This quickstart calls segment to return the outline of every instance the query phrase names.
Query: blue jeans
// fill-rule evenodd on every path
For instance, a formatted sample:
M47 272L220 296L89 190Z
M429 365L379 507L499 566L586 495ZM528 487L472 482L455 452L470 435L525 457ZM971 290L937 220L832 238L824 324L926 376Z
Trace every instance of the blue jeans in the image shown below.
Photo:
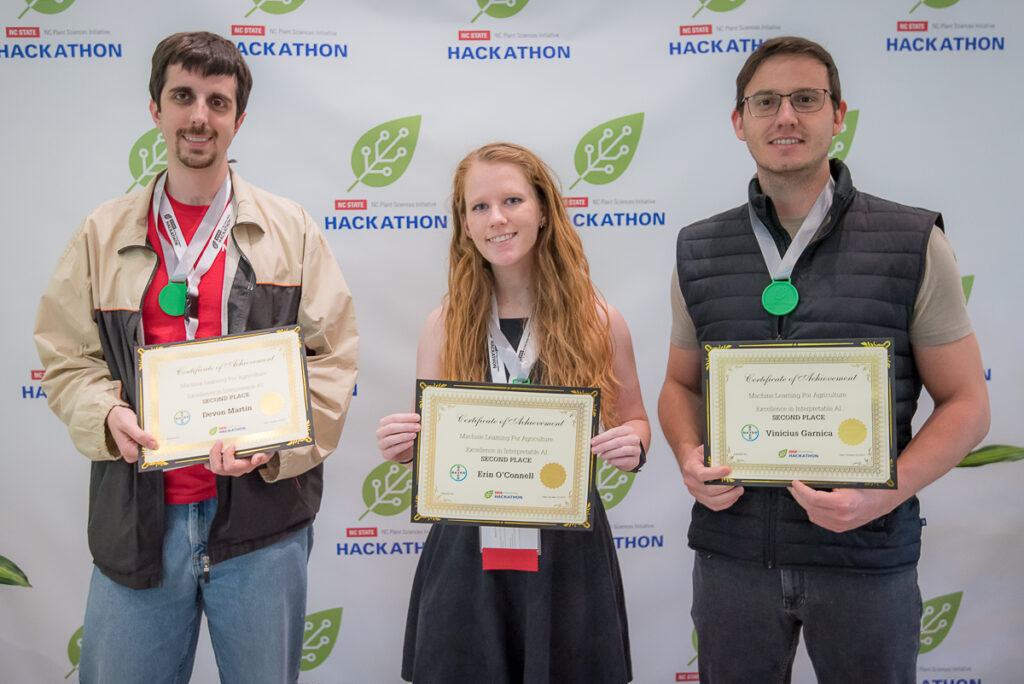
M162 586L137 591L115 583L94 567L86 610L80 666L80 681L92 684L147 684L188 682L192 670L201 617L205 613L221 681L226 683L297 682L305 622L307 562L312 543L311 526L269 546L211 566L208 583L204 581L202 560L217 502L215 498L192 504L166 504Z
M697 551L694 564L692 616L697 633L700 681L704 684L762 683L767 684L789 682L801 628L818 683L857 683L872 682L894 684L915 682L922 607L916 568L885 574L766 568Z

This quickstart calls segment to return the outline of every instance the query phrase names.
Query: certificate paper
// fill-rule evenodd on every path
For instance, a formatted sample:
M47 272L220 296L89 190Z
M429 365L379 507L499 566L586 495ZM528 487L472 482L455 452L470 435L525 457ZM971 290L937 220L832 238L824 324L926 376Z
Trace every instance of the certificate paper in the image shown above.
M160 449L140 448L139 470L174 468L207 461L211 446L219 440L236 445L236 456L309 445L313 439L304 348L300 327L250 332L230 336L137 348L138 409L142 428L157 440Z
M892 340L860 340L753 343L710 343L705 346L705 399L708 437L704 463L710 467L728 465L732 470L729 477L714 483L786 486L796 479L808 484L831 487L896 488L896 454L892 415Z
M463 383L417 380L417 409L421 416L421 430L416 441L412 521L547 527L590 530L591 526L589 495L593 474L593 459L589 444L598 424L599 390L592 388L575 389L517 384Z

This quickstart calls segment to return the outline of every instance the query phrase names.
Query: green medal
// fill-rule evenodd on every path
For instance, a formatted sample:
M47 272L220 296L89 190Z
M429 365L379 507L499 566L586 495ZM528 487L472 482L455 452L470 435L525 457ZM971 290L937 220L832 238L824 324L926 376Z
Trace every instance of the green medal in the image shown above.
M183 282L175 282L171 281L162 289L159 294L158 300L160 308L167 314L171 316L183 316L185 309L187 294L187 285Z
M789 280L773 280L762 292L762 305L767 312L777 316L785 315L794 310L798 303L799 299L798 291Z

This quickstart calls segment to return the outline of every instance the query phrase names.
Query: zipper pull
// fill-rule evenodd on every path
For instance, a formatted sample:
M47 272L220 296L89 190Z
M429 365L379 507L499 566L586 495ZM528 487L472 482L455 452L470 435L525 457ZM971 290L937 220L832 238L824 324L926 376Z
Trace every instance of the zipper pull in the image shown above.
M204 583L209 584L210 582L210 559L209 555L202 555L203 575Z

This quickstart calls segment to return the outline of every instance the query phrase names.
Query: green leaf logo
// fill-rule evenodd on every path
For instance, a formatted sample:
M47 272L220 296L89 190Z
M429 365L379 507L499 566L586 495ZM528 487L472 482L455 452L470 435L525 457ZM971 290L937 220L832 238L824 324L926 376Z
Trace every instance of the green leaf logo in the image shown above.
M125 194L130 192L137 186L143 186L147 183L157 174L164 170L167 165L167 153L165 140L159 129L153 128L138 139L132 148L129 155L129 169L134 181Z
M69 660L73 668L64 678L67 679L77 670L80 662L81 654L81 647L84 624L72 635L68 643L67 652Z
M781 458L785 458L788 452L788 449L783 449L778 452L778 457Z
M921 5L923 4L931 8L938 9L942 9L947 8L957 3L959 0L919 0L909 12L912 13Z
M841 160L845 160L853 141L859 117L859 110L849 110L846 115L842 129L833 139L832 146L829 153L829 157Z
M301 657L300 670L305 671L311 670L322 664L328 657L337 641L343 609L339 607L312 614L306 616L303 640L303 652Z
M26 575L15 563L4 556L0 555L0 584L5 585L10 585L27 587L31 587Z
M216 434L217 432L217 426L210 428L209 433L212 436Z
M974 279L974 275L968 275L966 276L962 276L962 288L965 296L965 300L969 301L973 287Z
M976 467L994 463L1019 461L1024 459L1024 448L1005 445L988 445L968 454L956 467Z
M635 473L624 472L604 461L599 459L599 466L595 477L597 489L605 509L610 510L625 498L635 479Z
M924 603L921 622L920 642L921 646L918 654L926 653L937 647L946 637L955 619L960 605L963 591L931 599Z
M486 499L490 499L493 495L493 490L489 490L484 493L484 498Z
M304 0L253 0L255 6L245 14L246 18L258 9L270 14L279 15L285 14L293 11L303 4Z
M420 114L383 123L369 130L356 143L351 154L351 163L356 179L348 189L349 193L360 182L373 187L384 187L396 181L406 170L411 160L418 138L421 121Z
M478 6L480 10L469 23L474 23L481 15L486 14L495 18L508 18L518 13L525 7L529 0L476 0Z
M694 651L697 652L698 650L698 640L697 633L695 628L693 628L691 636L691 640ZM687 667L691 665L697 660L698 656L695 652L694 657L687 663Z
M700 0L700 6L691 17L696 17L702 10L707 9L718 12L727 12L733 10L742 5L745 0Z
M572 190L582 179L592 184L601 185L609 183L617 179L628 167L634 155L642 130L644 114L641 112L612 120L595 127L584 136L576 147L574 160L576 169L580 176L568 189Z
M363 499L368 508L359 518L360 521L368 514L372 512L383 516L391 516L396 515L407 509L411 504L412 477L410 469L396 463L385 461L372 470L364 481L362 492Z
M27 6L17 18L20 19L31 9L43 14L57 14L66 10L74 3L74 0L26 0Z

